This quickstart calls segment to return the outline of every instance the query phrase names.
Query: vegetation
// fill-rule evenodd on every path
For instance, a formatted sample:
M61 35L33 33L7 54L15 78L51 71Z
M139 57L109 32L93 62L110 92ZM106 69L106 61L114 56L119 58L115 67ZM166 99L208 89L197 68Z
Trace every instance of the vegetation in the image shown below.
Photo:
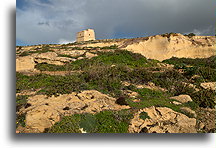
M141 112L139 116L141 120L142 118L144 120L148 118L150 119L150 118L146 112L142 112L142 114Z
M162 62L175 65L173 69L169 69L156 65L160 61L147 59L139 54L117 49L117 46L110 46L103 49L114 49L104 52L97 52L98 56L88 59L77 60L61 66L44 63L37 64L36 69L43 71L83 71L80 73L71 73L70 75L62 76L56 76L44 74L40 74L29 76L19 73L16 74L16 91L18 92L30 89L42 89L36 94L45 94L49 96L53 95L66 94L73 92L84 90L91 90L93 89L112 96L119 99L117 99L116 103L122 105L129 105L132 109L117 111L104 111L94 114L76 114L71 116L63 117L61 121L57 123L49 129L45 129L47 133L80 133L81 129L89 133L127 133L130 120L132 117L134 112L140 109L153 106L160 107L167 107L179 112L186 114L190 117L190 115L180 110L181 107L189 107L195 111L198 107L205 107L215 108L215 91L210 90L206 90L200 87L200 83L205 82L211 82L215 81L215 57L216 56L204 59L172 58ZM167 99L172 96L182 95L180 94L189 94L194 101L178 105L170 103L175 100ZM134 84L145 84L152 81L155 85L166 89L168 91L153 90L145 88L136 88ZM28 96L18 96L16 101L17 107L17 112L21 108L26 106ZM123 90L130 90L138 93L137 101L123 93ZM23 114L17 116L17 126L20 125L25 126L25 115ZM145 112L141 112L140 117L142 119L150 118ZM49 47L47 46L36 52L40 53L49 51ZM121 83L124 81L131 83L129 86L125 86ZM193 84L199 91L189 85L189 84ZM64 57L72 58L67 55L58 55ZM30 51L22 54L30 54ZM76 49L82 49L77 47Z
M27 105L27 98L30 96L26 95L18 95L16 98L16 111L19 111L22 107L26 107Z
M185 34L185 36L192 37L197 35L193 33L188 33L190 34Z
M69 63L63 66L60 66L42 63L41 64L37 64L36 68L40 70L55 71L59 71L82 70L84 73L78 73L66 76L52 76L43 74L32 76L27 76L17 73L17 92L27 89L34 89L43 88L39 93L43 93L49 95L55 95L67 93L87 89L95 89L104 93L109 94L115 97L119 97L123 95L121 91L124 87L121 83L123 81L128 81L132 83L139 84L143 84L148 82L152 82L161 87L167 89L170 95L174 95L187 94L195 97L194 99L196 103L200 106L206 106L203 102L207 101L207 106L214 107L214 98L210 99L204 99L208 93L204 93L202 97L198 99L194 89L182 83L182 82L191 83L191 76L198 74L201 78L195 80L194 84L203 82L204 81L215 81L215 71L214 67L215 61L214 62L215 57L208 58L203 60L199 59L184 59L172 58L162 62L175 65L175 69L167 70L160 72L156 72L156 73L149 71L149 67L154 67L158 61L148 60L144 57L139 54L132 53L128 51L122 50L115 50L115 52L110 52L100 53L99 56L89 59L78 60L74 62ZM179 73L178 70L183 69L185 73ZM153 93L152 97L159 97ZM151 101L147 101L151 104ZM154 102L154 99L151 100Z
M123 110L119 111L103 111L99 113L92 115L94 114L77 114L70 116L63 117L63 119L59 122L58 122L53 126L49 129L46 130L46 132L51 133L81 133L80 129L82 129L88 133L128 133L128 130L129 122L132 117L132 113L128 110Z

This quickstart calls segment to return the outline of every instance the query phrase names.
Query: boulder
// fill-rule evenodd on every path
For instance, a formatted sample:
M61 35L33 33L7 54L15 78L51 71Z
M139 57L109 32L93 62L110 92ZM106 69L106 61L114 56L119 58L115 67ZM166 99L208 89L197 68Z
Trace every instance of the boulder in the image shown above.
M16 70L17 72L24 71L30 71L34 70L35 65L34 58L31 56L24 56L22 57L18 57L16 60Z
M165 107L156 107L152 106L152 107L142 109L136 113L135 113L134 117L131 121L129 128L129 132L132 133L196 133L196 127L195 129L196 123L196 119L194 118L190 118L182 113L176 112L169 108ZM146 114L145 118L140 118L142 112L146 113Z
M168 98L170 99L174 99L182 103L192 102L193 101L189 95L181 95L172 97Z

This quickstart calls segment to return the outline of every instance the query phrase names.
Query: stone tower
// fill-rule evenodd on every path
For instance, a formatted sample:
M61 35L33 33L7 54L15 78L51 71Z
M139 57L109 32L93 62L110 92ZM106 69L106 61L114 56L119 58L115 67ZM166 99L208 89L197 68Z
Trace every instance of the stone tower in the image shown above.
M93 29L87 29L82 31L81 31L76 34L76 42L80 42L84 41L95 40L95 33Z

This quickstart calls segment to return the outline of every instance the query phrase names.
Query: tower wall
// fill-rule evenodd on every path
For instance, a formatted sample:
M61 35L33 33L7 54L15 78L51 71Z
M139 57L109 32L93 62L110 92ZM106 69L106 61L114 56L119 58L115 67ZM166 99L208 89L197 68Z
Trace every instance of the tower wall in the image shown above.
M84 30L77 33L76 37L76 41L79 42L93 40L95 40L95 33L93 29L86 29L88 30Z

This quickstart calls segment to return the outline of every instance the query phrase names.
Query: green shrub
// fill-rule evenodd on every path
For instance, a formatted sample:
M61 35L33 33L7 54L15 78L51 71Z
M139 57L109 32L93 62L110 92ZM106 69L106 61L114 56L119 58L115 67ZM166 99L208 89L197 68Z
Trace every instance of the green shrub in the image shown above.
M139 116L141 120L142 119L144 120L148 118L150 119L150 118L146 112L141 112Z
M78 91L86 89L86 84L84 81L83 77L80 77L80 75L75 75L77 74L66 76L54 76L43 74L36 75L32 76L26 76L22 74L18 73L17 74L16 88L17 92L20 92L22 90L31 89L35 89L42 88L42 91L39 91L47 95L51 96L52 95L65 94L70 93L74 91Z
M176 66L178 66L180 64L184 64L185 66L187 65L201 67L209 67L214 69L216 64L216 59L215 61L216 56L211 56L213 57L205 58L198 58L194 59L188 58L179 58L173 57L169 59L163 61L163 62L168 64L172 64Z
M16 111L18 112L21 108L26 106L27 104L27 100L29 96L27 95L20 95L16 96Z
M207 89L203 89L190 95L195 103L199 105L201 107L208 108L206 107L215 108L216 103L215 102L215 91L213 90Z
M68 69L67 70L67 65L62 66L58 65L43 63L39 63L34 67L37 69L41 71L67 71Z
M201 67L197 70L196 74L202 76L202 78L206 80L207 81L211 81L209 82L216 81L216 69L213 69L209 67Z
M25 127L25 120L26 114L16 114L16 128L19 126Z
M178 82L175 82L169 90L171 94L172 93L175 97L176 96L183 94L191 95L192 94L195 92L195 89L189 86L189 84L184 84L180 81L176 81Z
M30 52L23 51L25 52L23 52L18 56L22 56L20 57L25 56L31 55L28 53Z
M140 84L148 82L152 80L153 78L154 80L154 74L150 72L145 68L134 68L134 69L127 72L129 73L122 78L122 79L126 81L129 81L133 83L136 83Z
M184 82L182 81L187 81L187 80L182 74L175 70L166 70L165 72L159 73L155 73L153 76L152 82L154 82L157 86L161 86L159 87L165 88L169 90L171 89L174 83L178 81L178 82L180 81Z

